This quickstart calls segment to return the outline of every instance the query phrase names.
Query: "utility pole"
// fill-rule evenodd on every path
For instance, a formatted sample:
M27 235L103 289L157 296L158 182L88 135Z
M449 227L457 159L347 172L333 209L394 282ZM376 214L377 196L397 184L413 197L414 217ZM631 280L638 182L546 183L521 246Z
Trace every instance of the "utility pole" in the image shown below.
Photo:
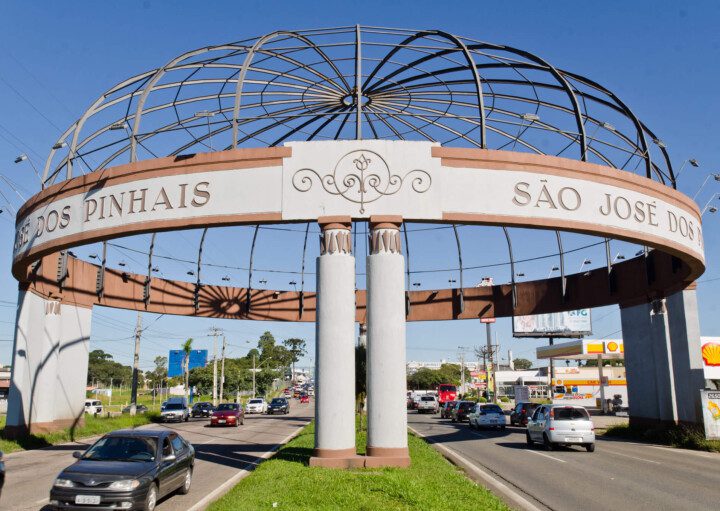
M460 356L461 372L461 390L463 395L466 394L465 383L465 351L470 348L462 346L458 346Z
M216 327L212 327L211 332L212 337L213 335L213 389L212 393L213 405L216 408L218 403L217 396L217 337L219 332Z
M253 360L252 381L252 397L255 398L256 388L255 362L256 358L254 354L253 355Z
M137 403L137 392L138 380L139 364L140 342L142 328L141 319L141 312L137 311L137 320L135 334L135 341L133 365L131 391L130 414L132 416L136 415Z
M223 335L223 342L221 352L221 366L220 389L220 398L222 401L224 394L224 387L225 375L224 377L225 361L226 339Z

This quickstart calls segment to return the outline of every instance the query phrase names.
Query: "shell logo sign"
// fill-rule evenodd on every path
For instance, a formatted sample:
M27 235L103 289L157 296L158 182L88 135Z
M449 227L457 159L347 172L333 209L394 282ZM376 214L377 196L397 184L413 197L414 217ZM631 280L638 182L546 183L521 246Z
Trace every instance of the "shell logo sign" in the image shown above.
M703 362L704 375L706 379L716 380L720 380L720 337L700 337L700 343L701 355Z
M702 345L701 351L704 363L707 366L720 366L720 343L709 342Z

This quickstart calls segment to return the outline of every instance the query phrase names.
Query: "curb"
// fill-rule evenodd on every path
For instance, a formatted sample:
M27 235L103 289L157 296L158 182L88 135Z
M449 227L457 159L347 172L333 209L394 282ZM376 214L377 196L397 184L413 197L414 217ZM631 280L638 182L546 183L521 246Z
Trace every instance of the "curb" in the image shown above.
M417 431L413 428L408 426L408 428L412 433L421 438L439 452L453 464L463 469L469 477L476 482L482 484L499 497L509 506L515 509L526 511L543 511L544 508L539 507L531 502L516 491L488 472L480 468L467 459L441 444L433 442Z

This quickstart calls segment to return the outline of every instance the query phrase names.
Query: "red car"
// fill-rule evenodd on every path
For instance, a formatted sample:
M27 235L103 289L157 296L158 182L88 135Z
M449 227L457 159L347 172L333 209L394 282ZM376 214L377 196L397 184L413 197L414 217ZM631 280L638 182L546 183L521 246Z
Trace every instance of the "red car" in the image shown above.
M234 426L236 427L244 424L244 412L242 407L236 403L223 403L218 405L218 406L211 416L210 426Z
M309 403L309 396L306 394L302 394L300 397L300 403Z

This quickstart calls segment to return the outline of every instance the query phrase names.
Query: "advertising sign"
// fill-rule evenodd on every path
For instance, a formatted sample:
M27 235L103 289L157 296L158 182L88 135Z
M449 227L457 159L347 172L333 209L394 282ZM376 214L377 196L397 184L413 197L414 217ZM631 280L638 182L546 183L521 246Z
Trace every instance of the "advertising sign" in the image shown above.
M720 439L720 391L701 390L701 398L706 439Z
M184 350L169 350L168 367L168 377L172 377L181 376L183 373ZM193 350L190 352L189 363L189 369L191 370L197 367L205 367L207 364L207 360L208 350Z
M705 379L720 380L720 337L701 337L701 352Z
M527 386L516 385L514 388L515 403L526 402L530 400L530 388Z
M580 337L592 334L592 330L591 313L590 309L579 309L581 310L567 311L558 313L523 316L513 316L513 337Z

